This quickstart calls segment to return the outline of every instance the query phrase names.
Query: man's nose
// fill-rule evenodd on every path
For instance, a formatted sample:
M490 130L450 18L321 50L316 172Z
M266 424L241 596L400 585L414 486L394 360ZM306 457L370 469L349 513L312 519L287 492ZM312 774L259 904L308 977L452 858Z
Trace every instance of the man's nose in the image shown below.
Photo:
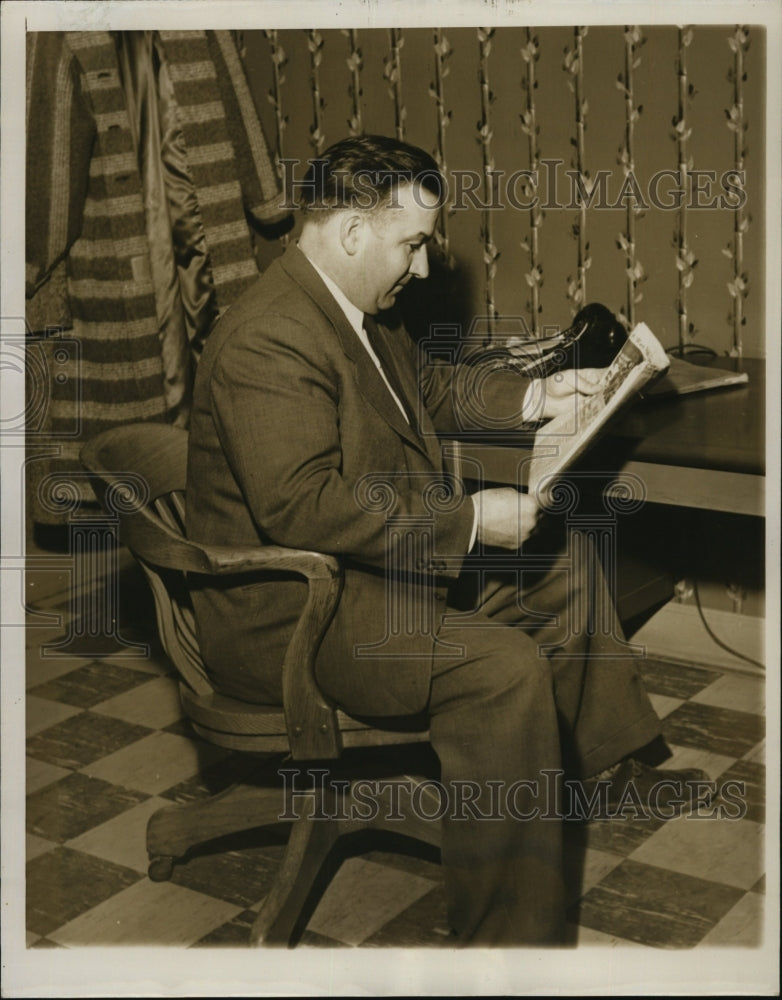
M411 274L419 278L426 278L429 273L429 268L426 244L422 244L415 252L413 256L411 265L409 270Z

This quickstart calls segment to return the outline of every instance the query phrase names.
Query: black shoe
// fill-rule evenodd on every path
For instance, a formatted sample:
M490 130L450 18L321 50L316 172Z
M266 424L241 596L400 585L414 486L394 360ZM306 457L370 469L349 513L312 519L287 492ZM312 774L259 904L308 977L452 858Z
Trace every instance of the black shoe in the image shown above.
M639 806L645 815L667 820L709 805L716 793L716 785L703 770L695 768L677 770L651 767L633 758L628 758L621 762L603 782L607 782L607 805L621 814L625 808L638 810Z

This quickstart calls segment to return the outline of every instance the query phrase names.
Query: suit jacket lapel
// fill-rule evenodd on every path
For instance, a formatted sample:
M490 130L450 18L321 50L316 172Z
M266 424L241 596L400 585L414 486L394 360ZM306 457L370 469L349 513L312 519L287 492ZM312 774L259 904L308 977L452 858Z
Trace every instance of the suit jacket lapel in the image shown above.
M423 421L420 435L406 421L367 351L348 322L342 310L303 253L292 243L280 261L282 267L304 290L313 299L337 332L344 353L354 365L356 381L365 399L397 433L433 461L437 469L442 467L439 443L434 447L436 440L431 422L422 407L417 404L417 386L411 395L410 379L401 371L402 367L394 362L394 369L407 394L407 401L416 411ZM385 366L395 353L386 346L385 357L381 359ZM380 331L387 346L388 340L386 329L381 324Z
M440 468L442 460L441 446L426 408L422 405L416 372L403 364L400 352L394 349L393 340L388 327L377 321L378 328L382 342L382 353L379 352L381 361L386 368L393 368L396 380L405 396L404 401L416 416L418 436L425 446L427 453L436 467Z

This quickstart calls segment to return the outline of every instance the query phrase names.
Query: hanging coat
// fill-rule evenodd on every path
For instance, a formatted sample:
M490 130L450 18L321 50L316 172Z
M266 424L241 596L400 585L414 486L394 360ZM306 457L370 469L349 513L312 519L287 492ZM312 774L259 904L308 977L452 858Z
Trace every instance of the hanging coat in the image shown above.
M92 495L80 472L78 452L86 440L110 426L138 420L186 421L189 385L173 330L177 309L184 314L189 350L194 359L215 320L258 273L249 224L262 228L285 218L277 177L237 51L229 32L179 31L109 33L97 32L39 32L28 35L26 274L29 326L49 334L29 343L36 360L28 372L28 410L34 415L28 468L34 487L30 494L33 519L46 522L61 519L36 484L59 472L85 500ZM161 232L161 196L154 186L163 176L171 207L168 233ZM177 259L171 282L160 279L173 255ZM162 144L163 167L153 161Z

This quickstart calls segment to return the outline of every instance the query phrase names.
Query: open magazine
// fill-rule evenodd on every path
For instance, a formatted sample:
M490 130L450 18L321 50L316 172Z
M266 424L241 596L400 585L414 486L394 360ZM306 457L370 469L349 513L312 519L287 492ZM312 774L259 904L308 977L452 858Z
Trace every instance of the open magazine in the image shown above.
M646 324L640 323L634 329L606 371L595 394L583 397L575 411L552 419L537 432L528 474L528 490L538 495L541 503L545 503L547 493L555 478L574 463L577 458L589 447L601 430L622 406L641 390L646 383L668 369L670 360L663 347Z

